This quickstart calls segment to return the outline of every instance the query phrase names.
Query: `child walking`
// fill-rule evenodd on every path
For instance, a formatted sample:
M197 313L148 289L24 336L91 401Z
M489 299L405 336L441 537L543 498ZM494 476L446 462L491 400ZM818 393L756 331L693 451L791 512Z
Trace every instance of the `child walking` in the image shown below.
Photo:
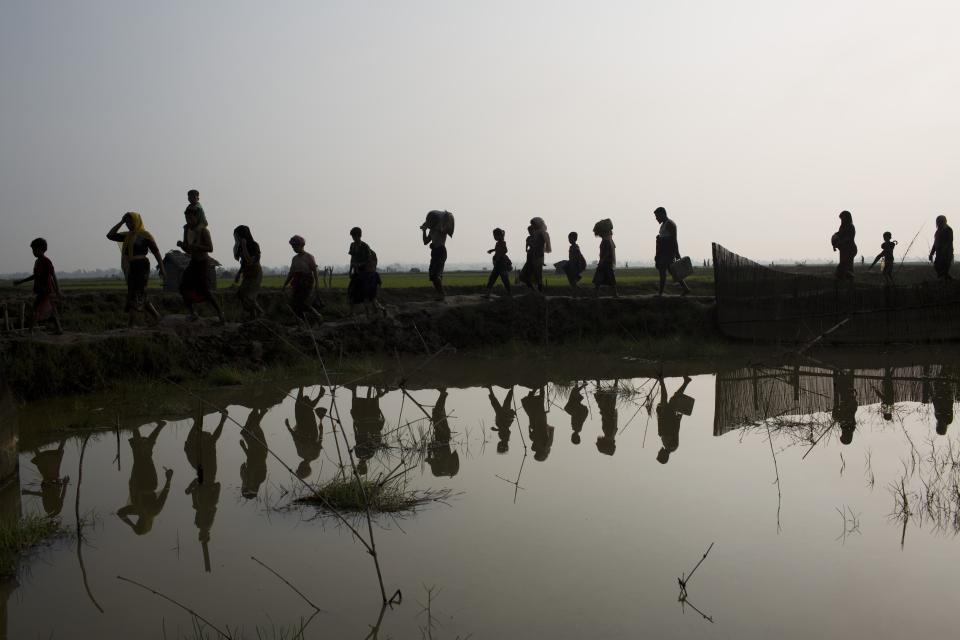
M564 270L571 288L577 290L577 284L586 268L586 261L577 243L578 237L578 232L570 232L567 237L570 244L568 252L568 260L564 266Z
M51 318L55 326L56 334L62 334L62 329L57 311L57 301L60 297L61 293L54 267L50 259L45 256L48 246L46 240L42 238L36 238L30 244L31 251L36 258L32 275L14 282L14 285L19 285L32 280L35 297L33 309L28 328L33 329L37 323Z
M492 259L492 269L488 281L485 297L489 299L491 295L491 291L497 279L500 278L503 283L507 297L511 296L511 288L509 280L509 276L512 269L512 263L507 254L507 246L505 242L505 231L500 228L493 229L493 237L495 240L495 247L487 251L488 254L493 254Z
M870 266L871 270L882 258L883 262L882 273L885 283L889 284L893 284L893 269L895 261L893 252L894 248L898 243L892 240L892 233L888 231L883 234L884 241L881 245L881 251Z

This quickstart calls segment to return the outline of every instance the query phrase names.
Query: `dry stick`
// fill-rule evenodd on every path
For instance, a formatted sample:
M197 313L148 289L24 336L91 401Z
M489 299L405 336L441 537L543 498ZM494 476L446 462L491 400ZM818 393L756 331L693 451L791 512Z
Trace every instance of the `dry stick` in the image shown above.
M93 595L89 585L85 566L82 555L83 538L82 527L82 521L80 515L80 489L82 481L82 473L84 456L87 443L92 434L88 433L82 442L79 460L77 484L75 494L75 513L77 536L77 551L78 561L83 579L84 586L87 594L94 606L103 614L104 610L97 601Z
M908 255L912 247L919 235L922 231L926 223L925 221L919 229L911 241L902 255L899 263L898 268L902 267L903 263Z
M134 585L166 600L187 612L195 618L203 622L214 630L223 638L228 640L232 640L232 636L219 628L190 608L174 599L145 585L131 579L118 575L117 579Z
M850 316L842 320L838 323L825 331L797 351L797 355L801 355L812 347L825 337L834 332L850 321Z
M711 541L711 543L701 558L688 575L684 578L678 578L678 581L684 594L686 594L686 586L692 578L695 572L707 557L715 543Z
M778 493L777 525L777 530L779 534L781 530L780 514L781 510L782 498L779 473L777 460L772 442L772 436L770 430L769 421L765 421L766 428L768 437L768 441L773 459L774 466L776 477L775 483L777 487Z
M281 575L276 571L252 555L250 559L259 564L272 573L298 595L317 612L322 610L311 601L300 591Z

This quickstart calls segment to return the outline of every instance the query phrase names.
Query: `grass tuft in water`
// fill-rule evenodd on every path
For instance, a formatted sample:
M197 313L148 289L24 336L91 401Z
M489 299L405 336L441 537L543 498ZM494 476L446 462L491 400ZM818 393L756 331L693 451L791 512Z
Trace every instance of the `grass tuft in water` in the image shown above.
M8 522L0 522L0 576L9 576L15 574L19 557L48 539L65 534L66 530L59 520L35 515L27 515L16 521Z
M391 480L385 483L364 478L357 479L341 475L315 487L313 493L295 499L296 503L313 505L327 511L335 511L343 513L354 513L369 510L372 514L411 511L430 502L444 501L450 494L449 490L411 490L399 481Z

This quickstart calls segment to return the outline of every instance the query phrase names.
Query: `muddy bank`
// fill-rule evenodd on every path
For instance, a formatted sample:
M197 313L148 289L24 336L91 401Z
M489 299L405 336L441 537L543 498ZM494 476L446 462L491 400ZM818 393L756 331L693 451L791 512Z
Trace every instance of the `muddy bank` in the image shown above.
M476 295L450 297L446 303L420 302L388 307L388 317L334 319L311 331L267 320L218 327L206 321L187 323L182 316L167 316L160 325L147 329L124 329L94 333L69 333L62 336L7 337L0 344L0 366L3 376L19 398L30 399L96 391L137 378L166 379L182 381L204 376L227 377L236 372L253 372L273 367L315 362L318 354L327 362L340 362L345 358L464 351L491 353L508 347L514 351L535 350L544 346L569 346L642 358L663 355L699 354L704 344L721 342L715 327L712 298L625 296L618 299L526 296L488 301Z

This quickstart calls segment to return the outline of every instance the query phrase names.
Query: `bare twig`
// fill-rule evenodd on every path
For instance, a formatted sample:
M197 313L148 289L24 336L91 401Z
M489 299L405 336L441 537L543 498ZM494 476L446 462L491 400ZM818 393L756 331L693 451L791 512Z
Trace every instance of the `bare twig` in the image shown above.
M300 590L295 587L286 579L276 571L252 555L250 559L259 564L270 572L283 582L298 595L317 612L321 611L321 609L305 596Z
M160 592L134 580L118 575L117 579L134 585L151 593L171 603L185 611L195 618L201 621L217 632L219 636L228 640L232 640L232 636L215 625L192 609L176 600Z

